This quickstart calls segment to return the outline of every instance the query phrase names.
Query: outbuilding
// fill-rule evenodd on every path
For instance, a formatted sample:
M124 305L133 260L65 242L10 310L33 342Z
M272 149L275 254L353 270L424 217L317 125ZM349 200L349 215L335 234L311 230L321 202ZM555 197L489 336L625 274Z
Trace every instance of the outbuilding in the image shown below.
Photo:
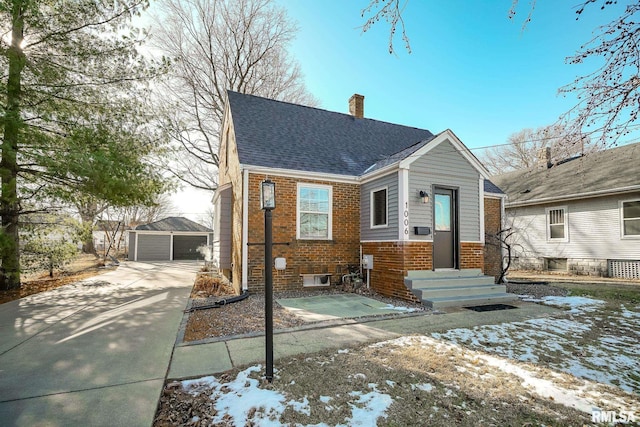
M129 259L135 261L159 261L192 260L203 259L204 255L197 250L202 246L210 247L212 240L212 230L209 228L183 217L169 217L152 223L138 225L134 230L129 231Z

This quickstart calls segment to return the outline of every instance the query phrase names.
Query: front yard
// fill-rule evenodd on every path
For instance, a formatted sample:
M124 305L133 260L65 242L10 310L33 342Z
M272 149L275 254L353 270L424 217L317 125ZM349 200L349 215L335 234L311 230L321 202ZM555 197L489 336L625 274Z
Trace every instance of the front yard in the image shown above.
M371 345L279 360L273 385L262 382L263 366L247 366L221 375L168 384L154 425L350 426L461 425L471 426L536 425L578 426L597 425L602 420L624 422L634 418L636 426L640 420L640 376L640 288L632 287L602 289L585 285L561 285L568 287L572 296L522 297L564 308L562 312L552 317L417 336L410 336Z

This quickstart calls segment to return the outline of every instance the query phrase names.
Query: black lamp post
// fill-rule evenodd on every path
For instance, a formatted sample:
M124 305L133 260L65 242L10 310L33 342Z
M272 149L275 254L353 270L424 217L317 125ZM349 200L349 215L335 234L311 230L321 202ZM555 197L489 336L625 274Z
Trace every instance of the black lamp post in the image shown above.
M265 325L266 347L266 379L269 383L273 381L273 290L272 265L272 247L273 243L272 230L272 210L275 209L275 183L267 179L261 183L261 209L264 210L265 232L265 260L264 264L265 272Z

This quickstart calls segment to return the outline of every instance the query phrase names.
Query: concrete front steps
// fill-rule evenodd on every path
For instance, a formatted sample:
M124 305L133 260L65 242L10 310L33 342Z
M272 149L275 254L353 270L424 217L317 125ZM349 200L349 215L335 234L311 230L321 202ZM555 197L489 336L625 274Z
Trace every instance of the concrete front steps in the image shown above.
M463 269L461 270L432 271L428 270L409 271L405 279L405 285L427 306L435 310L450 307L459 307L509 303L518 299L516 295L506 293L506 285L495 285L493 277L483 275L480 269Z

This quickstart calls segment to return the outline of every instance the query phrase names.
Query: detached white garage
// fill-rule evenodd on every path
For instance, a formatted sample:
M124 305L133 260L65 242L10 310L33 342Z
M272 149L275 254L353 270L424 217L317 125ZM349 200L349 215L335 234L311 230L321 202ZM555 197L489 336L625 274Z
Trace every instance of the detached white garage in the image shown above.
M163 261L204 259L203 255L196 250L201 246L211 246L212 238L212 230L186 218L180 217L169 217L152 223L139 225L133 230L129 231L129 259L135 261Z

